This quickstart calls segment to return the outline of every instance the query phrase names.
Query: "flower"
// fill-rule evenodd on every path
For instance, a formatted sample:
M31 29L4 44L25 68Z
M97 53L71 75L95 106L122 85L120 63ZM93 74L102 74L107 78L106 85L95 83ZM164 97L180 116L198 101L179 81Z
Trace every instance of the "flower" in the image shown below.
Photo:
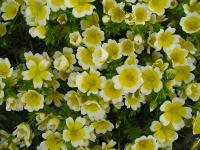
M27 6L25 12L26 21L28 25L32 26L36 26L41 25L39 26L44 26L46 25L46 21L49 20L50 10L50 8L46 6L46 2L45 1L37 0L27 0L25 1Z
M102 120L96 121L93 123L92 124L92 125L95 130L97 134L104 134L108 131L112 131L112 130L114 127L112 123L109 121L104 119Z
M108 57L108 54L106 50L99 46L95 47L92 55L93 59L93 61L95 64L96 68L101 68L101 67L106 61Z
M134 54L134 53L130 55L129 55L125 61L125 64L130 65L137 65L138 63L138 59L136 57L138 56Z
M38 63L33 62L35 61L28 61L26 64L26 65L29 70L24 71L22 72L23 78L23 80L33 80L34 88L41 88L43 84L43 81L49 81L51 80L53 75L48 71L49 65L50 62L44 59L45 60L43 60Z
M106 80L103 85L100 94L102 96L103 100L107 102L108 101L112 101L113 104L120 102L122 102L123 98L122 97L122 92L124 92L120 89L117 89L113 86L115 85L112 79L108 79L110 80Z
M126 104L127 108L131 108L132 110L136 110L141 107L141 104L144 103L145 103L145 99L144 95L141 94L140 90L138 90L133 94L134 93L129 93L125 95L125 106Z
M120 23L124 21L125 17L125 12L122 6L121 8L119 5L115 5L114 7L110 9L108 13L111 17L111 21L116 23Z
M200 114L198 111L195 118L194 117L193 126L193 134L196 135L196 134L200 134Z
M188 119L192 117L192 113L191 115L192 109L189 107L183 107L183 106L185 102L183 99L179 98L173 98L172 101L166 101L161 105L160 109L163 113L164 112L160 117L160 120L164 126L166 126L170 124L177 130L181 129L185 124L183 120L183 118L184 118Z
M63 137L64 141L69 142L67 141L71 141L71 142L74 147L83 146L87 146L87 142L90 137L89 132L90 134L89 130L89 127L85 126L86 121L85 119L80 117L76 118L75 122L71 117L69 117L66 119L66 123L67 127L64 131L63 129Z
M86 113L90 119L91 120L99 120L104 119L105 115L105 111L104 110L100 105L98 102L89 100L84 103L83 104L81 107L81 114L85 115Z
M0 21L0 37L3 37L7 32L6 25L8 24L4 23L1 23Z
M83 43L87 45L88 46L92 46L90 47L96 46L102 43L100 42L104 40L104 34L103 30L102 32L100 28L93 25L93 26L90 27L85 30L82 35L83 35Z
M174 46L171 50L170 48L170 51L167 53L169 58L172 62L173 64L173 66L178 65L182 65L187 63L187 59L186 58L188 54L188 52L184 49L183 49L178 45Z
M110 39L109 38L108 43L103 43L102 47L106 50L109 56L109 58L113 59L114 60L121 58L122 55L121 50L119 47L119 44L114 40Z
M150 10L160 16L164 14L166 8L169 8L172 1L173 0L158 0L160 1L153 0L149 0L148 2L148 6Z
M170 124L166 126L164 126L161 122L157 121L153 121L150 127L151 131L155 132L154 133L154 137L158 139L160 142L165 143L171 142L175 141L178 137L178 135L172 125Z
M182 39L184 38L179 38L179 43L181 47L182 48L188 51L190 54L194 55L195 54L197 50L193 44L193 43L187 40Z
M94 25L98 27L99 27L99 17L97 13L98 12L93 12L92 15L88 16L87 17L86 19L82 19L80 22L81 26L81 29L84 30Z
M4 98L4 90L3 90L5 86L5 84L2 80L2 78L0 78L0 99Z
M169 49L174 45L177 43L178 43L178 35L174 35L175 31L175 29L170 27L169 27L164 31L163 29L159 29L161 30L157 33L156 38L156 43L155 41L154 45L157 50L161 50L163 48L165 50Z
M60 9L65 10L67 6L67 1L65 0L47 0L47 6L52 9L52 11L56 12L57 11Z
M171 70L171 71L174 76L174 78L177 84L181 84L184 80L185 83L189 83L191 81L195 78L193 74L190 72L192 71L196 68L195 67L191 65L177 65L179 66L175 66L174 69Z
M107 144L103 142L102 145L102 150L115 150L117 149L113 148L116 144L116 142L112 140L111 140L107 143L109 144Z
M146 21L149 21L151 16L151 12L148 7L144 4L137 3L136 5L132 5L132 15L134 16L134 20L135 24L139 24L144 25Z
M77 92L70 90L72 91L69 91L65 94L64 99L66 100L69 107L71 109L74 111L80 111L81 107L81 103L82 105L80 96Z
M185 92L187 96L188 97L194 101L198 101L200 97L200 83L189 83L186 87Z
M10 110L17 111L22 111L23 109L23 104L17 96L17 98L13 97L8 97L6 101L6 111L12 111Z
M84 93L88 92L86 93L89 95L90 93L97 94L98 92L98 91L102 86L103 81L105 80L103 76L100 76L100 73L98 71L90 70L90 72L87 72L85 71L78 75L77 76L76 82L79 90Z
M47 130L56 131L59 126L60 122L60 119L57 117L53 117L49 119L46 125Z
M196 0L190 0L190 3L189 4L185 4L183 5L184 11L186 14L187 14L195 12L200 13L199 9L200 7L200 3Z
M135 140L135 144L134 144L132 149L135 150L157 150L158 148L158 144L156 140L153 136L149 135L151 136L145 137L147 136L141 136L140 138L136 138Z
M38 37L41 39L44 39L46 36L46 31L47 33L45 26L36 26L38 27L34 27L30 28L29 33L33 38Z
M141 73L139 68L135 65L128 65L124 64L126 65L121 66L116 69L118 74L119 75L114 76L113 78L114 84L115 82L115 87L116 89L120 89L122 88L126 94L127 93L129 92L133 93L142 85L143 81L141 77Z
M86 15L90 15L92 14L94 9L96 9L94 8L96 7L89 3L96 1L94 0L83 0L79 1L75 0L70 0L66 1L67 3L67 7L69 8L73 8L73 9L72 13L75 17L80 18Z
M70 39L70 43L74 46L79 46L81 44L82 40L82 38L79 32L75 31L77 32L70 33L69 37Z
M161 59L157 59L152 65L153 68L157 68L156 67L160 69L161 72L163 72L168 68L169 64L167 63L163 63L163 60Z
M39 149L44 150L59 150L63 149L64 150L65 148L64 142L62 140L62 135L58 132L46 131L48 132L43 133L42 136L45 140L44 141L40 143Z
M24 108L30 112L37 111L43 108L44 106L44 96L37 92L38 91L33 90L29 90L23 94L21 98L22 102L25 103L25 104Z
M102 1L103 7L103 9L104 13L108 14L109 11L117 5L116 1L114 0L104 0Z
M14 0L7 0L7 1L2 3L1 10L3 13L2 17L5 21L14 19L17 14L17 13L19 9L19 4Z
M0 58L0 78L6 79L5 78L11 77L11 76L13 72L13 68L9 68L11 67L10 60L9 62L8 58L2 59L4 58Z
M77 72L71 72L68 78L68 80L67 85L72 88L77 87L76 80L76 78L79 73Z
M61 106L61 102L63 99L64 95L59 92L55 90L50 90L48 93L48 94L45 99L46 104L50 105L52 102L53 102L56 107L60 107Z
M147 66L143 68L142 71L143 84L141 88L141 92L145 94L146 95L150 94L152 91L157 92L158 92L162 89L163 85L161 80L162 78L162 74L158 68L152 68L151 66Z
M200 15L196 13L190 13L188 14L184 17L181 18L180 23L181 26L183 31L185 31L185 32L190 34L193 33L198 32L200 29Z
M135 45L134 47L135 43L129 39L121 39L119 45L120 48L122 53L124 56L128 56L134 53L135 49Z
M71 72L69 71L73 70L73 66L76 62L75 55L73 54L73 50L72 48L64 47L63 50L63 52L57 51L54 53L53 59L54 57L54 63L53 61L54 66L58 71L65 72Z

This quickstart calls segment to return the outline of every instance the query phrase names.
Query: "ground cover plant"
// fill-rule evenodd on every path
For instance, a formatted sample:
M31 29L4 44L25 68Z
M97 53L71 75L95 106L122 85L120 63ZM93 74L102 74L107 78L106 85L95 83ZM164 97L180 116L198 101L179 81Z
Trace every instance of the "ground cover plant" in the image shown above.
M200 2L196 0L0 0L0 150L191 150L200 150L200 145L200 11Z

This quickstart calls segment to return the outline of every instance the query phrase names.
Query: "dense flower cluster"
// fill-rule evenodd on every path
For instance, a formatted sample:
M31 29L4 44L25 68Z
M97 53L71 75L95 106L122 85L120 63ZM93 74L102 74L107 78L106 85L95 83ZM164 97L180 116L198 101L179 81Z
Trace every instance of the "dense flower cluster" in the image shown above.
M7 30L19 15L22 15L28 28L28 33L33 38L41 41L48 37L51 21L56 25L64 26L68 23L69 11L72 18L79 20L81 28L71 31L67 37L68 43L60 49L56 48L50 53L46 51L38 53L31 50L26 50L22 59L24 62L14 65L12 60L4 57L0 58L0 104L7 111L25 112L28 116L11 131L0 130L0 149L18 150L24 147L40 150L64 150L68 149L85 150L113 150L117 149L134 150L144 150L173 149L173 143L181 137L181 133L186 127L192 129L194 134L192 149L197 150L200 146L200 138L195 135L200 135L200 87L199 74L195 73L198 62L198 50L189 37L193 34L200 32L200 3L196 0L191 0L187 3L182 3L176 0L78 0L4 0L1 5L0 37L4 38L8 34L12 34ZM114 133L120 130L127 130L131 126L137 125L137 117L142 109L148 107L144 115L149 115L150 121L144 131L130 130L126 136L137 133L133 138L124 139L121 146ZM108 36L110 30L105 30L105 26L117 26L123 25L127 27L126 33L119 34L120 38ZM172 19L168 15L168 11L177 9L181 8L184 14L177 20L179 29L171 23L167 24L166 21ZM129 126L123 126L123 118L128 117L125 112L134 113L133 117L135 122L129 122ZM137 27L145 27L144 35L133 29ZM124 114L121 120L117 120L115 114ZM164 93L164 98L158 98Z

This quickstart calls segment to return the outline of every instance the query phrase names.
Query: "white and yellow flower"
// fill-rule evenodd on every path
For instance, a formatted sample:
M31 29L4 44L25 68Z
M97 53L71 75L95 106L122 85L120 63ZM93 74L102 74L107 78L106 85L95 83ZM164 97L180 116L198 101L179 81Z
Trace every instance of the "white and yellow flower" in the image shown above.
M108 79L110 80L106 80L103 85L100 94L102 97L104 101L109 102L107 101L112 101L113 104L120 102L122 102L123 98L122 97L122 93L123 93L122 89L117 89L116 90L115 85L112 79Z
M192 13L195 12L200 14L200 9L199 11L200 7L200 2L196 0L190 0L189 4L185 4L183 5L184 11L186 14Z
M152 91L157 92L158 92L162 89L163 85L161 80L162 78L162 74L158 68L152 68L151 66L147 66L142 69L142 77L143 81L144 81L142 86L141 88L141 92L145 94L146 95L150 94Z
M81 109L81 114L85 115L86 114L87 114L91 121L92 120L99 120L104 119L105 115L105 111L98 102L90 100L86 101L86 102L82 104Z
M156 38L156 43L155 41L154 45L157 50L161 50L163 48L165 50L170 49L173 45L177 44L179 40L177 39L179 39L178 35L174 34L175 33L175 29L170 27L169 27L164 31L163 29L159 29L161 30L157 33Z
M135 139L135 143L132 148L132 150L158 150L158 145L157 141L153 136L149 135L148 137L144 136L142 136L139 138Z
M37 111L43 108L44 106L44 96L37 92L38 91L33 90L29 90L23 94L21 98L22 102L25 104L24 108L30 112Z
M193 33L198 32L200 29L200 15L197 13L190 13L185 16L186 17L181 18L180 23L181 26L183 31L185 31L185 32L190 34Z
M194 117L193 126L193 134L195 135L199 135L200 133L200 114L198 111L195 118Z
M5 86L5 84L2 80L2 78L0 78L0 99L3 99L5 94L4 95L4 90L3 90Z
M25 52L24 55L24 56L26 60L26 62L31 61L35 61L33 62L37 63L41 62L44 58L44 56L38 53L34 54L30 51L29 52Z
M0 22L0 37L2 37L7 33L7 29L6 28L7 24L5 23Z
M115 88L118 89L123 89L125 93L132 92L130 93L134 93L137 89L139 89L143 82L141 75L142 75L140 69L139 70L138 66L134 65L124 65L117 68L118 75L114 76L113 79L113 80L115 84Z
M70 43L74 46L79 46L82 42L82 38L79 32L77 30L76 32L70 33L69 37L70 39Z
M79 73L77 72L71 72L69 76L68 75L68 80L67 85L72 88L77 87L76 78Z
M179 38L179 43L181 47L182 48L189 52L190 54L194 55L195 54L197 50L193 44L193 43L188 40L184 40L183 38Z
M189 83L186 87L185 92L187 96L188 97L192 100L194 101L198 101L200 97L200 83Z
M108 14L109 11L116 6L117 6L117 2L114 0L104 0L102 1L103 7L103 9L104 13Z
M47 6L52 9L52 11L56 12L57 11L60 9L65 10L67 7L67 1L65 0L47 0Z
M23 104L20 100L19 98L12 97L8 97L6 100L6 111L12 111L10 110L15 111L22 111L23 109Z
M46 125L46 129L49 130L53 131L54 133L56 131L60 124L60 120L59 117L55 116L51 118L50 118L47 123Z
M44 141L40 143L40 145L38 149L41 150L64 150L65 148L65 147L64 143L62 139L62 135L58 132L53 132L49 130L49 131L46 132L42 134L42 136L44 140Z
M134 93L129 93L125 95L125 106L126 104L127 108L131 108L132 110L136 110L141 107L142 102L143 103L146 103L145 100L144 94L143 96L141 92L139 91L141 90L138 90L133 94Z
M35 61L28 61L26 64L27 68L29 69L27 70L22 72L23 78L23 80L33 80L34 88L41 88L43 84L44 81L49 81L51 80L53 75L48 71L50 62L44 59L45 60L43 60L38 63L33 62Z
M69 107L71 109L74 111L80 111L81 109L81 104L82 104L80 96L77 92L70 90L72 91L69 91L65 94L64 99L66 100Z
M151 16L151 12L148 7L144 4L137 3L136 5L132 5L132 14L135 24L139 24L144 25L145 23L146 22L150 20Z
M113 131L111 130L115 127L114 126L110 121L104 119L102 120L96 121L93 123L92 124L92 125L95 130L97 134L104 134L109 131Z
M83 43L88 46L91 47L96 46L101 44L101 41L105 40L104 39L104 33L100 28L93 25L94 26L92 26L88 28L82 33L83 37Z
M83 30L85 30L85 29L90 27L94 25L98 27L99 27L99 17L97 12L93 12L90 16L87 16L84 20L83 18L80 22L82 31Z
M67 127L64 131L63 129L63 137L64 141L68 142L71 141L71 142L74 147L83 146L87 146L87 142L90 137L89 127L85 126L86 121L85 119L80 117L76 118L75 122L71 117L70 117L66 119L66 123Z
M33 27L29 29L29 33L33 38L38 37L41 39L44 39L46 36L46 31L47 33L45 26L36 26L38 27Z
M185 107L183 106L185 102L183 99L179 98L173 98L172 101L166 101L161 105L160 109L163 113L164 112L160 117L160 120L164 126L166 126L170 124L177 130L179 130L184 127L185 123L184 124L183 118L190 119L192 116L191 111L192 113L192 109L189 107Z
M125 18L125 12L123 7L122 7L118 4L116 5L112 8L110 9L108 13L112 22L119 23L123 22Z
M60 107L62 103L61 102L63 99L64 95L59 92L55 90L50 90L45 98L45 101L47 105L49 105L53 103L54 103L54 104L56 107Z
M125 64L130 65L137 65L138 64L138 60L137 57L136 59L137 55L133 53L134 54L129 55L125 61Z
M96 9L94 8L96 7L89 3L96 1L94 0L83 0L79 1L75 0L68 0L66 1L67 3L67 7L69 8L73 8L72 12L75 17L80 18L85 16L86 15L90 15L92 14L94 9Z
M98 94L99 89L101 89L102 85L105 80L106 79L102 76L100 76L100 73L98 71L90 70L90 72L87 72L85 71L78 75L77 76L76 82L79 90L84 93L88 92L86 93L89 95L90 93L97 94Z
M5 78L11 77L11 76L13 72L13 68L11 68L11 65L9 60L7 59L9 58L2 59L4 58L0 58L0 78L6 79Z
M174 140L178 139L178 135L172 125L170 124L166 126L164 126L161 122L157 121L153 121L150 127L151 131L155 132L154 133L154 137L158 139L160 142L165 144L166 143L176 141Z
M94 64L95 63L96 68L101 68L101 67L106 61L108 57L108 52L106 50L99 46L95 47L92 55L93 59Z
M107 144L103 142L102 145L102 149L100 150L115 150L117 149L113 148L117 143L113 140L111 140L107 143L109 144Z
M160 16L164 14L165 10L165 9L169 8L172 1L173 0L158 0L160 1L153 0L149 0L148 2L148 6L150 10Z
M134 54L135 48L135 43L129 39L121 39L119 44L120 50L121 48L122 55L127 56Z
M105 43L102 45L103 49L105 49L107 52L109 56L109 58L114 60L118 59L122 57L122 53L118 43L114 40L110 39L109 39L107 43Z
M21 6L14 0L8 0L4 2L3 1L1 8L1 12L3 12L2 17L5 21L14 19L17 14L18 10L19 10L19 6Z

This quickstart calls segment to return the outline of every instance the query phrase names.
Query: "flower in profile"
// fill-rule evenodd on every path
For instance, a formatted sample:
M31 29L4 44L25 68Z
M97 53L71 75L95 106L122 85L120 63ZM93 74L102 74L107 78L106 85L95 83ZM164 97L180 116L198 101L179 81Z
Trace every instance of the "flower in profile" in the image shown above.
M41 39L44 39L46 36L46 31L47 33L45 26L36 26L38 27L34 27L30 28L29 33L33 38L38 37Z
M103 100L107 102L108 101L112 101L113 104L120 102L122 102L123 99L122 96L123 91L121 89L117 89L114 87L114 83L112 79L108 79L110 80L106 80L103 85L100 94L102 96Z
M150 20L151 16L151 12L148 7L144 4L137 3L136 5L132 5L132 15L135 17L133 17L135 24L139 24L144 25L145 23L146 22Z
M110 38L106 44L105 42L102 46L104 50L105 49L107 52L109 56L109 58L115 60L121 58L122 55L121 50L118 43L114 40L111 39Z
M200 2L196 0L190 0L189 4L185 4L183 5L184 11L186 14L193 13L195 12L200 14L200 10L199 12L200 8Z
M74 111L80 111L81 109L81 104L82 104L80 95L76 92L71 90L72 91L69 91L65 94L64 99L66 100L69 107L71 109Z
M102 1L103 7L103 9L104 13L108 14L109 11L116 6L117 6L117 2L114 0L104 0Z
M120 50L121 48L122 55L127 56L128 56L134 53L135 49L135 43L129 39L121 39L119 44Z
M181 26L183 31L185 31L185 32L190 34L193 33L198 32L200 29L200 15L197 13L190 13L188 14L184 17L181 18L180 23Z
M95 47L92 55L93 59L94 64L95 62L95 68L101 68L101 67L106 61L108 57L108 54L106 50L99 46Z
M116 144L117 143L113 140L110 140L107 145L104 141L102 144L102 150L115 150L117 149L113 148Z
M124 21L125 17L125 13L124 8L118 5L115 6L109 10L108 14L110 15L111 19L111 21L117 23L122 23L120 22Z
M136 138L135 140L135 144L133 145L132 150L158 150L158 145L157 141L154 137L150 135L151 136L145 137L147 136L141 136L140 138Z
M171 72L174 76L174 78L177 84L181 84L184 80L185 83L187 83L191 82L195 78L192 72L195 68L194 66L190 65L178 65L174 67L175 68L171 70Z
M154 137L158 139L160 142L165 144L166 143L175 141L178 137L178 135L172 125L170 124L166 126L164 126L161 122L157 121L153 121L150 127L151 131L155 132L154 133Z
M61 102L63 99L64 95L59 92L55 90L50 90L45 98L45 100L46 104L51 105L49 104L55 103L53 104L57 107L60 107L62 103Z
M86 93L89 95L90 93L97 94L99 89L101 88L104 81L105 80L103 76L100 76L100 73L98 71L90 70L90 72L87 72L85 71L78 75L77 76L76 82L79 90L84 93L88 92Z
M53 132L49 130L49 131L46 132L42 134L42 136L44 140L45 141L41 142L38 149L41 150L64 150L65 148L65 147L64 143L62 139L62 135L58 132Z
M0 78L0 99L4 98L4 94L5 96L4 91L5 90L3 90L5 86L5 84L2 80L2 78Z
M87 114L91 121L92 120L99 120L104 119L105 115L105 111L98 102L91 100L89 100L84 103L83 104L81 107L81 114L85 115L86 114Z
M161 50L163 48L165 50L169 49L174 45L177 43L178 43L178 35L173 34L175 33L175 29L170 27L169 27L164 31L163 29L159 29L161 30L157 33L156 38L156 43L155 41L154 45L157 50Z
M82 42L82 38L79 32L75 31L77 32L70 33L69 37L70 39L70 43L74 46L79 46Z
M153 68L157 68L155 67L159 68L159 69L162 73L168 68L169 64L168 63L164 63L162 59L157 59L152 65Z
M185 92L188 98L189 98L194 101L198 101L200 97L200 83L194 83L196 82L192 83L189 83L186 87Z
M34 88L41 88L43 84L44 81L49 81L51 80L53 75L48 71L49 67L49 64L50 62L44 59L45 60L43 60L38 63L33 62L35 61L28 61L26 64L26 65L28 69L28 70L22 72L23 78L23 80L33 80Z
M22 111L23 109L23 105L24 105L22 101L21 103L21 100L17 97L8 97L6 100L6 111L12 111L10 110L15 111Z
M133 65L124 65L119 67L118 66L117 71L118 75L114 76L113 79L113 80L115 84L115 88L118 89L123 89L125 93L131 92L132 93L133 93L142 85L143 81L141 76L141 72L139 68L137 67L139 66Z
M160 109L163 113L164 112L160 117L160 120L164 126L170 125L170 124L177 130L179 130L184 127L185 123L184 124L183 118L190 119L192 116L191 111L192 113L192 109L189 107L185 107L183 106L185 102L183 99L179 98L173 98L172 101L166 101L161 105Z
M194 117L193 126L193 134L196 135L200 134L200 114L198 111L195 118Z
M181 47L182 48L189 52L190 54L194 55L195 54L197 50L193 44L193 43L188 40L184 40L183 38L179 38L179 43Z
M113 131L112 130L114 127L112 123L109 121L104 119L102 120L96 121L93 123L92 124L92 125L95 130L97 134L104 134L109 131Z
M102 43L100 42L104 40L104 33L100 28L93 25L93 26L90 27L85 30L82 35L83 35L83 43L88 46L90 47L91 45L91 47L96 46Z
M87 17L86 19L82 19L80 23L81 25L81 29L84 30L94 25L95 26L99 27L99 17L97 12L93 12L92 15L88 16Z
M1 8L1 12L3 12L3 13L2 17L5 21L14 19L17 14L17 13L19 9L19 4L14 0L8 0L4 2L3 1Z
M64 141L68 142L71 141L71 142L74 147L83 146L87 146L87 142L90 137L90 132L89 132L90 130L88 126L85 126L86 122L86 120L85 119L80 117L76 118L76 120L74 120L70 117L69 116L66 120L66 123L67 127L64 131L63 129L63 137Z
M141 107L141 104L144 103L145 103L145 98L143 94L142 96L142 92L141 94L140 90L138 90L133 94L134 93L129 93L125 95L125 106L126 104L127 108L131 108L132 110L136 110Z
M52 11L56 12L57 11L60 9L65 10L67 6L67 1L65 0L47 0L47 6L52 9Z
M129 55L125 61L125 64L130 65L137 65L138 64L138 60L137 57L136 59L137 55L133 53L134 54Z
M173 0L158 0L160 1L153 0L149 0L148 2L148 6L150 10L160 16L164 14L166 8L169 8L172 1Z
M94 9L96 9L94 8L96 7L89 3L96 1L94 0L83 0L79 1L75 0L68 0L66 1L67 3L67 7L69 8L73 8L72 13L75 17L80 18L85 16L86 15L90 15L92 14Z
M6 25L8 24L4 23L1 23L0 21L0 37L3 37L7 32Z
M13 68L11 68L11 65L9 60L7 59L9 58L2 59L4 58L0 58L0 78L6 79L5 78L11 77L11 76L13 72Z
M43 108L44 106L44 96L36 91L34 90L29 90L23 94L21 98L22 102L26 105L23 107L30 112L37 111Z
M141 88L141 92L145 94L146 95L150 94L152 91L157 92L158 92L162 89L163 85L161 80L162 78L162 74L158 68L152 68L151 66L147 66L143 68L142 71L143 84Z

